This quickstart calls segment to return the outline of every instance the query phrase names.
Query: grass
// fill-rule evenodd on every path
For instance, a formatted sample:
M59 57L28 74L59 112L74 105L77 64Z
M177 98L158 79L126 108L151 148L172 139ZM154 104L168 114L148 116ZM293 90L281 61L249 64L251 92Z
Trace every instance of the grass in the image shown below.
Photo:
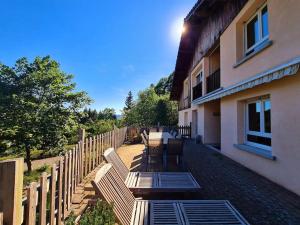
M43 165L43 166L35 170L33 170L30 172L26 171L25 173L24 171L24 177L23 182L24 186L26 186L32 182L34 182L38 181L42 173L45 172L48 174L50 174L51 170L51 167L47 165Z
M34 149L36 150L31 150L31 159L34 160L48 158L58 156L60 152L55 153L55 152L40 150ZM24 153L12 154L0 154L0 161L8 160L16 158L20 158L21 157L25 158L25 153L23 152ZM62 151L63 153L68 151L74 148L75 146L75 144L71 144L69 145L65 145L63 151Z

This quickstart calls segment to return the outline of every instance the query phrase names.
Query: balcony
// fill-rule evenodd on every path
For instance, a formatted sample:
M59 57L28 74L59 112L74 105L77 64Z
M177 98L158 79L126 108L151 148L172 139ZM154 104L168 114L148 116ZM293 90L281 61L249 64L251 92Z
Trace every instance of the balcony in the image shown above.
M208 76L206 81L207 83L207 94L219 88L220 88L220 69L216 70L215 72Z
M196 98L202 97L202 82L199 83L195 86L193 88L193 100L198 99Z
M190 108L191 106L191 98L192 97L188 96L183 99L179 101L179 103L178 107L179 111Z

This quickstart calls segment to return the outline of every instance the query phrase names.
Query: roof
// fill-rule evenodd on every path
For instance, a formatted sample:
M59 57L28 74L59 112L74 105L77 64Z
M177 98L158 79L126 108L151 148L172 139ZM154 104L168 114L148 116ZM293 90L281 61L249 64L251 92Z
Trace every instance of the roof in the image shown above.
M247 0L198 0L188 14L184 20L184 24L186 32L182 34L179 46L173 80L171 92L171 100L179 100L183 87L183 82L187 76L190 68L192 64L193 59L200 36L202 30L209 18L217 11L222 11L225 4L239 4L239 8L242 8L244 4ZM223 32L228 24L224 23L224 26L222 30ZM233 17L229 16L231 22L236 15L236 14ZM220 36L222 32L218 32L218 36ZM208 46L210 48L214 46ZM202 53L206 55L206 52Z

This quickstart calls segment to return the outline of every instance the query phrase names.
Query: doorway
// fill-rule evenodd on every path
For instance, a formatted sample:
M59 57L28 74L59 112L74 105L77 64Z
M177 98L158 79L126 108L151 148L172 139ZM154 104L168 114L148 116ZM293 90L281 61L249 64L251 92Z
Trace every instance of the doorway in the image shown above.
M197 110L193 110L192 113L192 137L195 138L196 138L196 137L198 134L198 112Z

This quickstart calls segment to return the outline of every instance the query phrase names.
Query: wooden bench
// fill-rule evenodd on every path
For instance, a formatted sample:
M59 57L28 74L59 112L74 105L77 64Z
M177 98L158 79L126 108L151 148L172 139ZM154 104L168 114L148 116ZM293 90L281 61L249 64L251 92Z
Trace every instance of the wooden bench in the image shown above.
M97 193L108 202L113 204L113 210L118 220L124 225L142 225L179 224L183 225L188 224L236 224L249 224L238 211L231 205L229 201L223 200L136 200L130 190L128 189L119 173L115 170L112 164L105 164L97 173L92 183Z
M126 166L118 155L113 148L108 148L104 153L104 158L108 163L112 163L114 167L119 174L122 179L130 190L135 194L144 194L152 192L174 192L199 191L200 187L196 180L194 178L191 173L187 172L130 172Z

